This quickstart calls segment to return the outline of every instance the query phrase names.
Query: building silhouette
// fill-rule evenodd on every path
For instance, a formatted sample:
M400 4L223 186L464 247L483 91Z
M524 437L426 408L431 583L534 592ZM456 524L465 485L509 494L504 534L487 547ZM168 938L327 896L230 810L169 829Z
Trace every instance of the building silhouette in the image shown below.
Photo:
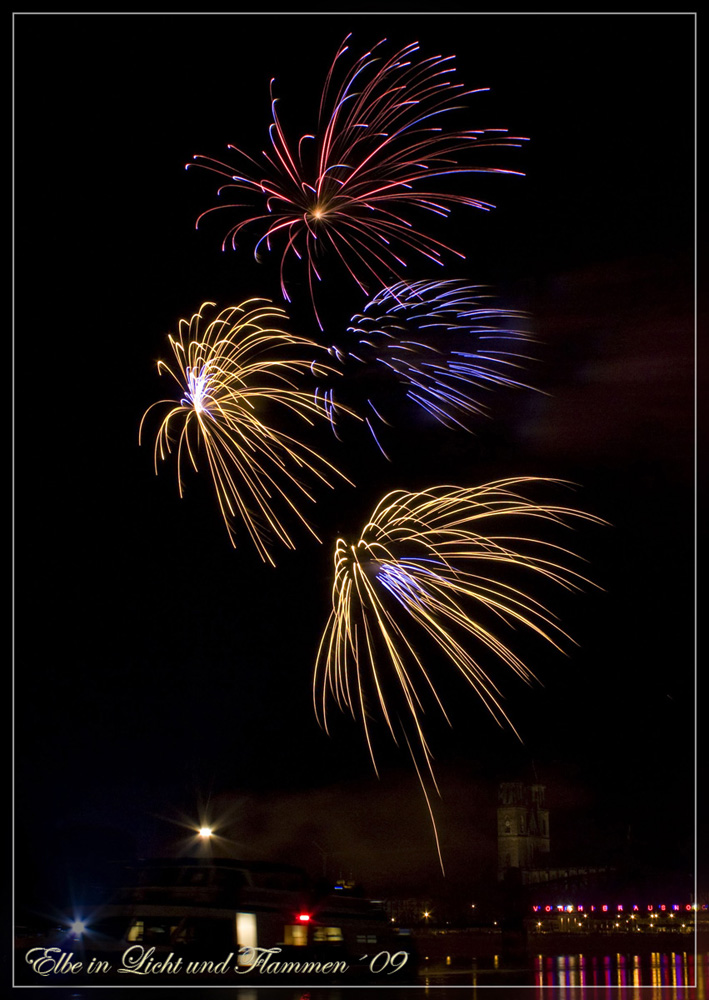
M592 864L577 855L571 863L551 851L550 840L549 809L546 804L546 787L540 783L502 782L498 787L497 823L498 827L498 881L529 887L544 884L555 891L564 893L603 887L615 870L612 866Z
M527 784L523 782L504 782L499 785L497 817L498 829L498 880L504 880L510 869L518 869L521 873L542 867L550 852L549 813L545 799L546 787L540 784Z

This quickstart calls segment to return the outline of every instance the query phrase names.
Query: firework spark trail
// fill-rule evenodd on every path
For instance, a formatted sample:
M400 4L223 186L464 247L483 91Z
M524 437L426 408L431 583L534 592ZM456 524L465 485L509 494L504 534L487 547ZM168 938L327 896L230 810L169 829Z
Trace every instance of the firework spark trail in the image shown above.
M312 426L319 420L332 422L336 404L319 398L300 383L309 376L331 376L333 372L323 348L310 340L283 331L284 312L266 299L252 299L224 309L208 322L206 316L216 303L205 302L189 321L180 319L177 337L169 336L174 362L158 361L158 372L170 374L180 390L181 398L160 400L147 409L140 423L139 440L142 444L145 420L154 407L169 407L157 431L154 448L154 468L176 449L179 495L184 496L183 466L187 464L197 471L199 454L205 456L220 508L232 545L236 546L235 520L241 518L262 560L275 564L269 548L275 540L293 549L294 544L276 508L280 506L301 521L316 539L317 535L289 495L293 492L314 501L306 478L330 484L329 473L345 478L332 464L307 445L262 419L260 414L269 409Z
M227 147L245 160L245 172L217 159L197 154L187 167L198 165L226 179L217 195L236 189L256 197L257 207L251 211L252 200L215 206L199 215L196 225L207 215L222 208L245 210L245 217L230 228L221 245L235 248L243 230L254 225L257 236L254 252L256 258L263 243L270 252L276 239L284 241L280 262L281 294L289 301L285 275L286 261L292 256L307 263L308 282L314 307L314 282L322 280L317 265L322 250L333 253L365 292L367 279L384 286L404 266L410 250L441 265L444 252L464 255L420 231L406 216L413 207L445 218L456 204L489 211L494 206L470 195L447 191L445 179L472 173L516 174L520 172L495 167L459 165L457 154L486 146L519 146L524 138L508 136L505 129L458 130L445 128L447 114L464 109L459 100L486 89L467 91L452 79L454 57L420 57L418 43L409 44L388 58L378 55L384 39L355 61L335 90L338 63L348 51L347 36L330 67L322 94L316 133L303 135L295 145L289 141L279 119L271 81L273 123L269 130L271 149L262 151L264 166L236 145Z
M481 397L496 386L529 387L519 380L518 371L529 359L528 348L532 337L518 326L526 314L514 310L494 308L481 288L456 280L428 281L399 282L378 292L367 304L363 312L352 317L345 342L330 348L332 358L346 374L350 360L373 378L356 380L368 393L365 402L382 425L391 425L384 415L392 398L391 382L376 379L379 373L390 373L404 389L408 399L446 427L469 429L470 419L488 415L488 408ZM382 400L373 401L378 380L382 387ZM377 446L383 450L370 421L365 418ZM354 379L344 379L340 383L345 390L353 385Z
M411 754L433 819L426 782L438 791L432 765L433 758L424 730L425 707L432 702L450 723L438 686L434 668L426 666L415 644L417 633L436 644L457 673L467 682L499 724L513 726L502 705L500 689L486 663L499 661L529 684L535 675L496 633L522 626L558 649L568 637L545 606L518 585L507 581L507 575L534 576L573 591L589 581L566 565L573 553L557 544L525 535L511 534L521 519L568 527L569 520L582 519L602 524L599 518L568 507L534 502L516 490L557 481L520 476L472 488L440 486L413 493L395 490L381 500L355 543L337 539L331 612L317 653L313 690L316 715L327 732L329 701L361 722L372 763L376 771L373 725L380 718L396 744L405 744Z

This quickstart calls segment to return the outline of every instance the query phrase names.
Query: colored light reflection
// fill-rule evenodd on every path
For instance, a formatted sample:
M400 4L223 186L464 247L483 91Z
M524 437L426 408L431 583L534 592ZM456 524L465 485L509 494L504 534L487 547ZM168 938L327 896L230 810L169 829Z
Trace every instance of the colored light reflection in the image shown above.
M695 957L693 953L659 952L644 955L619 953L600 956L586 956L582 954L568 954L551 956L538 954L534 959L534 983L538 990L537 997L547 997L549 988L559 989L559 1000L598 1000L602 996L610 999L622 997L626 1000L663 1000L667 997L679 1000L689 1000L689 989L697 990L690 995L695 1000L707 1000L706 984L709 980L709 954L700 954L698 973L695 969Z

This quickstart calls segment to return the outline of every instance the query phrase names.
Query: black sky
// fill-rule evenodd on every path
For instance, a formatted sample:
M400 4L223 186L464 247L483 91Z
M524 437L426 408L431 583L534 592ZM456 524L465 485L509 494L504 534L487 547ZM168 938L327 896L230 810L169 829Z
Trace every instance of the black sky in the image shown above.
M441 784L440 829L453 878L474 880L494 853L494 783L535 769L548 786L560 836L583 816L582 850L608 857L630 838L649 863L688 879L692 861L694 726L693 512L694 19L689 15L17 16L15 20L15 226L16 613L15 736L18 893L34 901L62 883L64 858L170 852L185 832L169 820L196 815L201 801L228 812L234 854L281 857L317 872L325 852L329 869L351 871L374 889L436 885L437 862L424 806L403 755L383 753L383 780L377 784L357 727L343 722L328 739L313 718L310 687L314 652L328 612L331 544L339 532L355 531L386 490L435 482L477 483L517 474L565 478L581 485L573 500L611 525L578 529L573 542L601 589L558 602L565 626L580 644L565 658L536 650L533 668L544 684L529 690L510 677L503 686L525 746L498 728L472 698L456 706L454 732L433 725ZM354 53L386 36L393 48L419 39L424 54L455 54L458 76L469 88L492 88L468 100L470 127L505 127L531 141L494 154L526 177L473 177L475 190L499 206L492 212L455 211L446 233L467 255L445 274L493 286L509 307L527 309L539 344L532 382L546 393L501 394L491 420L472 437L425 429L396 436L390 464L365 442L352 445L345 464L358 482L312 508L325 543L278 554L278 569L263 566L247 544L233 552L206 482L193 476L181 501L171 466L154 477L150 449L136 446L139 417L164 389L154 370L169 331L207 299L225 306L257 294L279 299L276 257L255 265L247 242L237 253L219 251L231 218L220 212L195 233L195 216L214 203L215 182L183 167L196 152L220 157L229 141L258 154L267 141L270 78L275 77L283 123L297 133L312 127L319 88L341 39L351 30ZM364 304L356 288L327 285L323 305L334 327ZM317 335L297 278L291 315L305 335Z

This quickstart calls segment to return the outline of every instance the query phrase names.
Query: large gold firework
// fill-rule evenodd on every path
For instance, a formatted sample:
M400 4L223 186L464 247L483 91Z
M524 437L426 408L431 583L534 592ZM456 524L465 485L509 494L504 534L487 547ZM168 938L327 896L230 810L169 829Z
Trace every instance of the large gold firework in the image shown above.
M207 320L216 303L205 302L190 320L180 320L177 337L168 336L175 362L157 361L158 372L170 374L181 391L180 399L161 400L149 407L141 421L139 435L141 443L146 418L154 407L169 406L157 431L154 448L155 472L160 461L176 450L179 493L184 496L184 464L197 471L200 458L206 460L230 540L236 546L236 521L243 522L262 559L274 564L270 549L274 540L295 547L281 515L294 515L318 538L290 495L314 500L308 482L314 479L329 484L330 473L345 478L324 456L277 426L283 418L306 426L322 420L332 421L334 406L329 395L319 396L303 383L313 377L332 374L324 348L310 340L283 331L285 313L267 299L250 299L236 306L229 306Z
M417 492L394 491L380 501L356 542L336 541L332 608L317 655L314 679L315 711L327 731L329 700L361 722L375 770L376 766L372 729L376 719L382 720L396 743L408 746L430 810L426 773L436 788L431 752L424 729L425 707L434 703L449 722L441 691L447 661L500 723L512 724L502 706L500 686L489 670L497 662L529 683L535 675L508 645L505 632L522 627L554 646L568 638L549 610L528 592L528 584L545 580L573 591L587 580L567 565L574 554L553 542L515 533L521 524L547 522L559 527L581 518L599 523L598 518L567 507L538 503L516 491L556 481L520 476L472 488L437 486Z

